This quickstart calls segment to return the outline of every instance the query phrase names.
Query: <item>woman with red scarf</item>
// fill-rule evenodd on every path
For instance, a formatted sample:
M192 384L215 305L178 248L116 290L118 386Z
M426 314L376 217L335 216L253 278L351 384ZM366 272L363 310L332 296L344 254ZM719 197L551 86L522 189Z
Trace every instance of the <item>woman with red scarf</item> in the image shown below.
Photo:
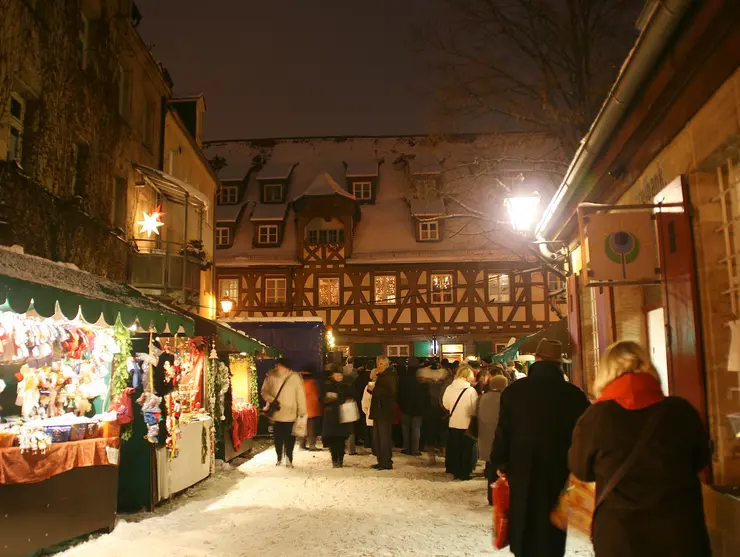
M585 412L575 429L569 456L569 469L579 480L596 483L596 507L593 519L592 532L596 557L634 557L662 555L674 557L702 557L711 555L704 514L699 473L709 464L710 456L707 434L697 411L683 398L664 396L658 374L645 350L637 343L624 341L609 347L599 368L594 388L600 399Z

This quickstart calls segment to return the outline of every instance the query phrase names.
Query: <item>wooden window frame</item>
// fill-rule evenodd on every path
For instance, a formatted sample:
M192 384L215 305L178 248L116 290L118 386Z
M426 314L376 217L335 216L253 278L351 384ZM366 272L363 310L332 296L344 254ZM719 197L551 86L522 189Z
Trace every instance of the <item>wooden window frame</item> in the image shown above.
M227 226L216 226L216 247L225 247L231 245L231 229ZM225 241L221 241L223 240L222 236L225 231Z
M265 307L285 307L288 302L288 278L285 276L265 276L264 281L264 296L263 298ZM268 300L268 294L269 288L268 284L272 281L283 281L285 293L284 298L282 301L278 299L271 301ZM280 290L276 285L275 291L276 293Z
M511 274L506 272L494 272L492 271L487 273L486 280L486 299L488 304L511 304L514 297L513 295L513 283ZM497 300L492 298L490 288L491 280L497 277L499 285L499 293L501 288L501 277L505 276L508 280L508 299L504 300Z
M418 221L418 238L420 242L434 242L440 240L440 224L439 220L427 220L423 221ZM424 237L424 226L432 227L433 224L434 230L434 237ZM431 233L431 228L426 232Z
M374 304L386 306L396 306L399 302L399 280L398 273L391 273L373 273L372 278L372 299ZM376 294L376 280L379 278L393 278L395 282L395 292L393 300L378 300Z
M407 358L411 356L411 350L409 344L395 344L391 345L386 345L386 353L387 357L396 357ZM405 349L407 353L405 355L400 353L400 349ZM391 349L396 349L397 353L393 354Z
M430 272L429 277L429 303L432 305L447 305L456 303L455 272L451 271L438 271L436 272ZM447 290L434 291L433 286L435 276L448 276L451 278L450 283L450 288ZM443 299L436 301L434 295L437 293L443 293L449 290L450 294L450 301Z
M352 193L358 201L371 201L373 198L373 182L369 180L361 180L357 181L352 181ZM361 196L357 195L359 185Z
M23 145L24 125L26 110L26 104L25 100L19 92L11 91L8 107L9 124L8 135L8 143L6 156L7 160L15 160L19 162L22 160ZM18 134L13 155L11 158L11 138L13 135L13 130ZM20 114L16 115L12 114L12 106L14 100L20 107Z
M234 303L236 307L240 298L240 282L239 277L230 277L219 277L217 287L218 301L219 301L226 297L223 293L228 292L228 296ZM228 286L230 286L235 283L237 288L233 291L232 288L224 289L223 290L222 285L226 282L233 283Z
M274 246L279 245L280 241L280 225L276 224L258 224L256 232L256 244L260 246ZM266 236L266 241L261 240L263 236L262 233L263 229L268 229ZM274 228L275 237L275 241L271 241L271 232Z
M315 305L319 308L328 308L339 307L342 305L343 293L342 288L343 286L341 276L337 275L325 275L316 277L316 296ZM321 282L327 280L336 280L338 289L337 294L337 304L323 304L320 298Z
M238 203L238 186L234 185L222 185L219 193L218 204L221 205L232 205ZM233 193L233 201L231 199Z
M266 182L261 184L262 196L262 202L267 204L274 203L283 203L285 196L285 184L281 182ZM279 188L279 195L277 199L268 198L268 190L274 190L276 189Z

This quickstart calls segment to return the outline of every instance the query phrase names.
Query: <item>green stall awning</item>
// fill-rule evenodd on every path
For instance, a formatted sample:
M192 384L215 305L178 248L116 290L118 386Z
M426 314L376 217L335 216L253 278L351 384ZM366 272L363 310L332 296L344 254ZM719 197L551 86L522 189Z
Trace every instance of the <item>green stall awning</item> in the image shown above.
M354 343L352 346L352 353L353 357L375 357L380 356L384 354L384 345L381 343Z
M431 356L431 341L418 341L413 343L414 347L414 356L423 358L427 358Z
M57 263L38 257L24 254L16 249L0 247L0 310L22 314L32 310L41 317L61 316L69 320L81 317L86 323L113 326L119 318L124 326L131 327L137 323L141 328L162 333L183 333L191 337L194 329L193 320L148 297L128 285L111 281L80 270L73 266Z
M509 346L493 355L491 360L494 362L500 362L504 363L516 359L518 356L520 346L530 337L526 336L516 341Z

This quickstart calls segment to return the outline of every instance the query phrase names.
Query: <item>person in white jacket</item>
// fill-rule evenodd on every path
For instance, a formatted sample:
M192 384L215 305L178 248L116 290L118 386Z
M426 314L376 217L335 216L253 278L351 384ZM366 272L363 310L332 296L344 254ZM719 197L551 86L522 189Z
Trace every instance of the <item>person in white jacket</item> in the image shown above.
M369 430L369 439L373 439L372 426L373 428L373 421L370 417L370 411L372 400L372 390L374 386L374 382L369 382L365 388L361 402L361 406L364 413L366 417L366 425ZM371 447L373 456L375 453L374 446Z
M459 367L454 380L443 394L443 406L450 413L448 437L446 456L446 471L453 475L455 479L465 481L471 479L475 460L475 441L466 434L472 418L476 414L478 395L474 387L475 377L473 369L465 363Z

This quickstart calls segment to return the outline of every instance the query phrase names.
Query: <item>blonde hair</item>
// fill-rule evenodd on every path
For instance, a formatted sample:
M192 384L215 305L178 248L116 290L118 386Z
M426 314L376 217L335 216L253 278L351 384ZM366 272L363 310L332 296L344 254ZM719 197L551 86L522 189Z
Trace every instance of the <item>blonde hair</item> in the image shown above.
M386 364L386 365L390 365L390 361L388 357L383 355L376 357L376 365L380 365L381 363L382 362Z
M646 350L638 343L631 341L620 341L610 346L607 350L599 367L594 386L594 390L597 395L601 395L605 388L618 378L629 373L650 375L660 383L660 376L652 363Z
M475 374L472 368L467 364L463 364L459 366L459 367L455 376L455 379L463 379L467 381L471 384L475 382Z

